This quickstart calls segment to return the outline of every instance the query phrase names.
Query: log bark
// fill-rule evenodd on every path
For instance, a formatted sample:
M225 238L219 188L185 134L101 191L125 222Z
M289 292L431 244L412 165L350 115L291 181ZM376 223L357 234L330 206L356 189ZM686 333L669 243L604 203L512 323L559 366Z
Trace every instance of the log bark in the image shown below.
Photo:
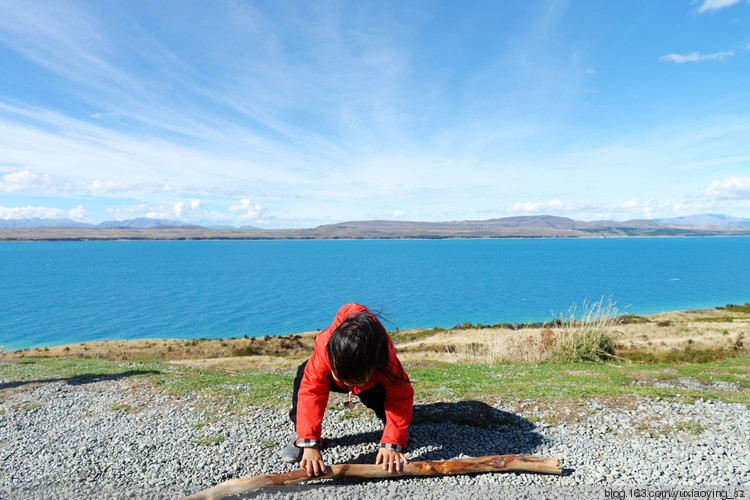
M218 500L227 496L243 493L258 487L278 485L292 485L312 480L332 478L393 478L407 476L433 476L471 474L495 472L520 471L554 474L563 474L557 458L522 455L503 455L439 461L421 461L404 464L400 472L387 473L381 465L361 464L345 464L328 466L325 474L309 477L305 469L300 469L289 473L271 474L229 480L206 490L184 498L181 500Z

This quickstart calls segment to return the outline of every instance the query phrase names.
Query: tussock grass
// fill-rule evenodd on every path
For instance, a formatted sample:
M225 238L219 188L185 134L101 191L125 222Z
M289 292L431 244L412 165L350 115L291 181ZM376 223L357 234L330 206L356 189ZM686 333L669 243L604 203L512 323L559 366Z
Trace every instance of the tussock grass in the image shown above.
M551 346L550 359L563 362L604 361L615 357L614 341L615 329L621 322L621 314L614 301L609 298L605 301L603 296L598 302L590 302L584 301L580 316L575 305L571 307L565 315L553 322L560 325L555 342Z
M602 298L595 302L584 301L580 311L577 305L570 306L565 314L553 315L552 321L537 330L530 328L519 330L512 335L494 337L485 342L442 346L444 352L454 353L458 362L493 364L511 363L562 362L599 362L615 358L615 343L616 327L623 322L623 316L613 300Z

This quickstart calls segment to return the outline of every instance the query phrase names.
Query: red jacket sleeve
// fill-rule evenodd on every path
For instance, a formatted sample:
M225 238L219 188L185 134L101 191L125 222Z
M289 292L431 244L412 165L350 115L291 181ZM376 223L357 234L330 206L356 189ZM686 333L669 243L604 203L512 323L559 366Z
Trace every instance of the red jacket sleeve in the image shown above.
M330 367L327 360L327 353L325 348L321 354L316 342L315 350L306 366L298 394L297 418L296 431L299 439L311 439L321 441L321 426L330 391L329 382Z
M414 391L406 373L396 355L395 349L389 337L390 367L394 374L405 381L403 382L390 382L387 377L382 376L381 382L384 386L386 394L385 403L386 423L380 443L396 444L405 449L407 443L408 431L412 416L413 398Z

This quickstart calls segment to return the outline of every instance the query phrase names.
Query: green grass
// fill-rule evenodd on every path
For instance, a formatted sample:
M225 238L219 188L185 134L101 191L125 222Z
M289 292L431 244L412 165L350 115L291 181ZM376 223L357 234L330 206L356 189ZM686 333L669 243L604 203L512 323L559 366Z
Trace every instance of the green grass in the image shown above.
M212 436L203 436L193 439L192 442L200 446L213 446L221 443L225 441L225 436L217 435Z
M465 365L436 362L424 362L406 367L415 389L415 403L472 400L487 401L528 399L546 401L599 397L641 396L671 398L690 401L700 398L722 400L750 405L750 378L746 368L750 363L750 355L705 363L654 363L644 364L613 362L566 363L554 362L531 364ZM155 388L175 397L191 396L199 402L216 405L239 414L244 408L259 405L282 409L289 407L293 375L246 370L235 372L176 367L158 363L124 363L101 361L45 359L28 359L0 364L4 379L11 381L4 390L21 391L33 384L58 381L80 384L118 377L138 378ZM745 391L698 390L653 387L653 382L687 377L706 382L721 381L739 384ZM118 406L111 411L127 410ZM210 412L205 419L212 421Z
M733 304L729 304L723 307L716 307L717 310L725 310L731 312L750 314L750 303L744 303L746 304L737 305Z
M262 448L267 449L273 449L277 447L277 443L271 440L267 440L263 439L265 440L261 440L260 445Z
M706 429L698 423L692 422L679 422L674 425L675 431L682 432L686 432L695 435L701 435Z
M731 323L736 318L732 316L720 316L718 317L697 317L691 320L697 322L721 323L725 323L726 322Z
M65 382L75 385L122 377L146 379L151 385L169 395L181 397L191 394L208 404L223 404L231 411L238 406L259 405L281 406L290 398L293 376L289 375L248 370L233 372L177 367L157 362L122 362L45 358L28 358L0 365L4 378L14 380L13 387L23 390L26 386L48 382Z
M128 405L124 404L115 404L109 407L110 412L111 411L115 411L115 412L119 411L123 411L127 412L132 411L132 407Z
M643 364L703 364L726 359L735 358L742 355L742 353L730 350L714 351L716 350L689 350L666 351L624 351L621 355L625 360L636 363Z
M750 360L748 356L701 364L655 364L601 363L563 363L513 364L488 366L478 365L453 365L446 363L437 363L408 370L418 401L459 400L495 400L499 398L511 400L526 399L546 400L573 399L598 396L627 396L631 395L692 400L700 398L715 399L750 404L750 381L743 369ZM717 380L736 383L749 390L740 392L691 390L676 388L659 388L648 385L633 385L637 380L654 381L681 377L688 377L707 382Z
M406 342L418 340L432 336L445 330L436 326L435 328L415 331L395 331L389 332L389 335L395 343L402 342Z

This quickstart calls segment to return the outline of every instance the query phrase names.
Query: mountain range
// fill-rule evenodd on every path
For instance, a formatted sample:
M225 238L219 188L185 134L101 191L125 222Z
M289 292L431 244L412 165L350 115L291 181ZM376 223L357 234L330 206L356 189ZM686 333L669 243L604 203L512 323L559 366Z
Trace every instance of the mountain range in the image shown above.
M172 220L143 218L121 221L108 221L95 225L55 219L0 220L0 240L78 240L101 239L317 239L442 238L469 238L638 237L691 236L750 236L750 220L712 213L665 219L640 219L624 221L601 220L588 222L550 215L511 217L473 221L422 222L382 220L341 222L304 229L277 229L205 227Z
M68 219L44 219L40 218L22 219L0 219L0 228L28 228L47 227L112 228L138 228L142 229L167 226L171 227L178 226L193 226L187 223L165 219L156 219L143 217L129 220L125 220L105 221L99 224L83 223Z

